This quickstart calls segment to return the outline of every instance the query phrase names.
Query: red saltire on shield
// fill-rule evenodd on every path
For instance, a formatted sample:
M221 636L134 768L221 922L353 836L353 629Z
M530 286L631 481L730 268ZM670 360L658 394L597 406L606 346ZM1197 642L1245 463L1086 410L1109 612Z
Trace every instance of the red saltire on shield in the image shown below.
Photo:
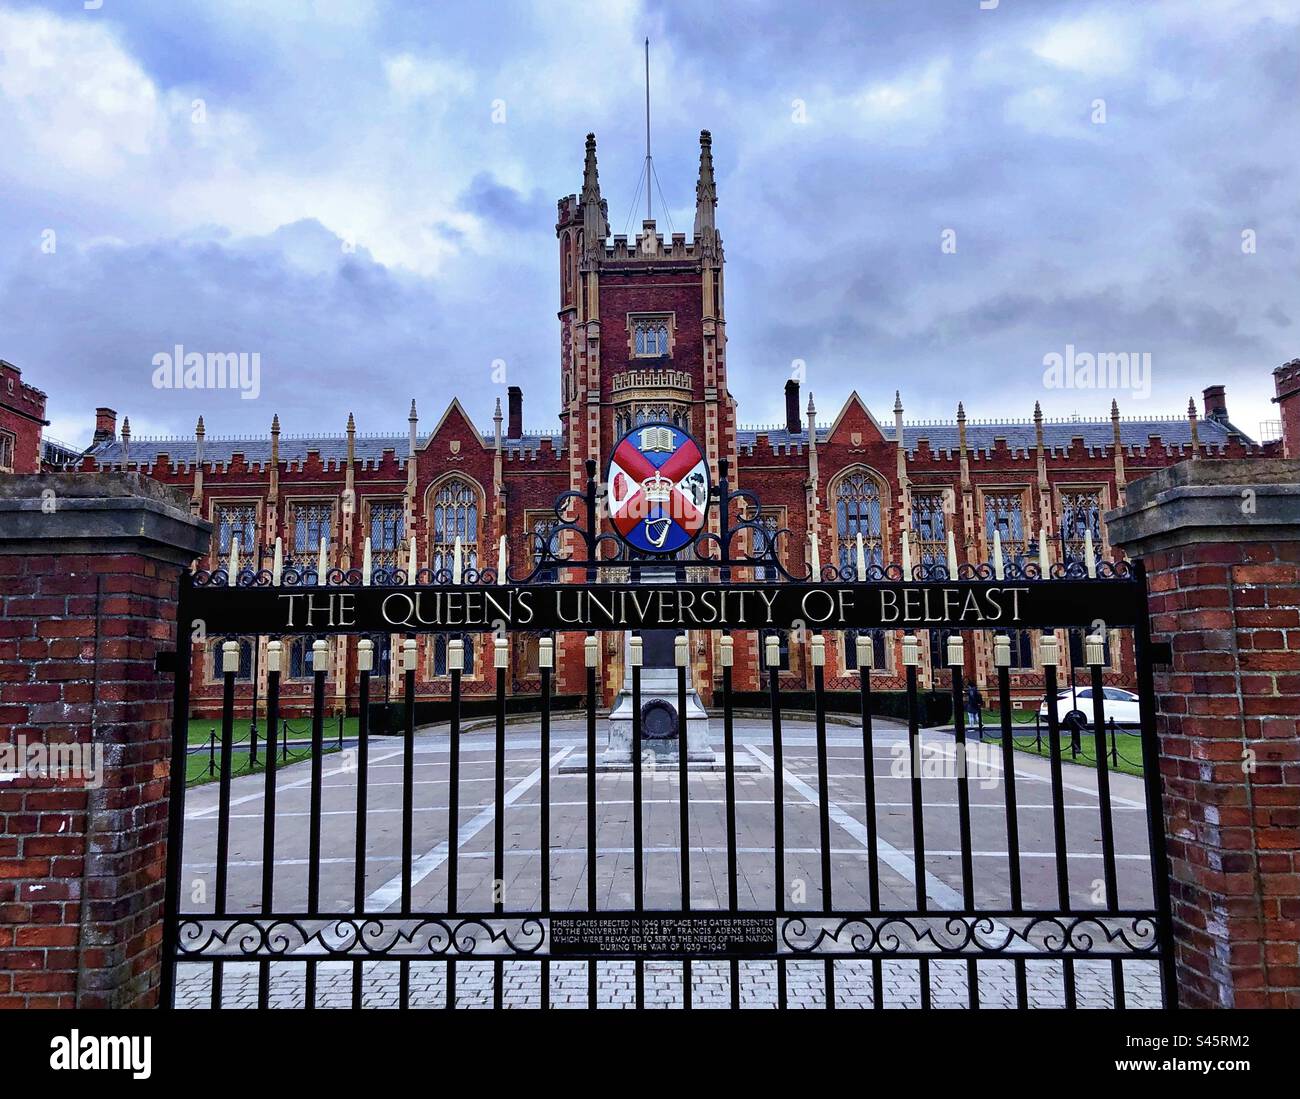
M645 425L636 429L620 442L612 456L608 481L611 519L619 533L635 548L650 552L674 552L692 541L705 524L705 511L691 496L702 491L707 502L707 466L703 474L702 483L684 492L682 483L703 461L703 456L694 440L680 431L664 425ZM670 434L676 446L659 464L636 444L643 432L655 428Z

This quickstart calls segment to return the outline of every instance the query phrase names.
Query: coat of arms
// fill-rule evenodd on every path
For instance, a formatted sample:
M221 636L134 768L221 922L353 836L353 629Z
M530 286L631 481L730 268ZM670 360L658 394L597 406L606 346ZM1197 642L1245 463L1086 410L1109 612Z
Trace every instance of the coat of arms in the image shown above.
M708 466L696 441L674 425L655 423L637 426L617 444L612 455L606 479L610 517L618 534L632 548L648 554L671 554L691 543L704 528L710 491Z

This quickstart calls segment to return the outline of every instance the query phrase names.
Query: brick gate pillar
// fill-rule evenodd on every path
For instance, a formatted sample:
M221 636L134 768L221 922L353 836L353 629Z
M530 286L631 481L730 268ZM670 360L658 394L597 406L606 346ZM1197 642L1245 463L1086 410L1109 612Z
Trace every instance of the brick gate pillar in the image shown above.
M1172 665L1155 667L1164 816L1168 846L1180 1003L1195 1007L1300 1007L1300 638L1300 460L1184 461L1130 485L1126 505L1107 516L1111 542L1147 562L1153 640L1172 644Z
M154 671L156 652L175 647L175 615L180 573L209 544L210 524L191 516L186 496L138 474L25 475L0 479L0 1008L152 1006L157 997L166 859L172 676Z

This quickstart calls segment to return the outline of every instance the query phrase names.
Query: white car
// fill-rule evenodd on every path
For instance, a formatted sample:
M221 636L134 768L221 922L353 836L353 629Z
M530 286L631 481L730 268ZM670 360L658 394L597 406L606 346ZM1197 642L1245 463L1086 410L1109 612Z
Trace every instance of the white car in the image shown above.
M1113 687L1104 687L1103 712L1108 724L1113 719L1117 725L1138 726L1140 721L1139 697L1131 691ZM1063 726L1068 725L1067 716L1077 713L1083 714L1082 727L1091 727L1093 720L1093 694L1090 686L1059 692L1057 702L1058 719ZM1048 706L1045 698L1039 708L1039 715L1044 723L1048 718Z

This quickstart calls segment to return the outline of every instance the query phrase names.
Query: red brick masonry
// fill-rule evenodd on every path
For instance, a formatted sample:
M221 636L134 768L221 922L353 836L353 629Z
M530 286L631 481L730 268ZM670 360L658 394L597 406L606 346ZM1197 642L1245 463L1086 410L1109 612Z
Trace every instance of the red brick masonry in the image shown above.
M1300 1007L1300 738L1300 542L1206 544L1173 549L1150 557L1153 623L1157 638L1174 642L1173 667L1157 671L1156 686L1162 702L1159 723L1174 917L1179 926L1180 993L1187 1006Z
M97 743L102 749L102 787L92 788L95 777L17 777L0 783L0 1008L59 1006L116 1007L152 1005L158 985L165 864L172 680L153 671L154 653L173 646L178 568L134 554L100 556L0 557L4 616L0 620L0 724L13 739L36 745Z
M1191 1007L1300 1007L1300 461L1227 463L1188 462L1155 475L1136 487L1126 508L1109 516L1116 542L1147 561L1154 638L1172 644L1173 664L1155 668L1163 793L1180 1002Z
M155 654L173 647L181 559L207 536L207 526L190 520L183 506L135 476L13 477L0 487L0 741L0 833L0 1008L151 1006L157 999L165 876L173 676L154 671ZM70 771L45 753L78 745L94 748ZM38 505L48 497L57 509L46 514ZM65 768L50 775L52 762Z

